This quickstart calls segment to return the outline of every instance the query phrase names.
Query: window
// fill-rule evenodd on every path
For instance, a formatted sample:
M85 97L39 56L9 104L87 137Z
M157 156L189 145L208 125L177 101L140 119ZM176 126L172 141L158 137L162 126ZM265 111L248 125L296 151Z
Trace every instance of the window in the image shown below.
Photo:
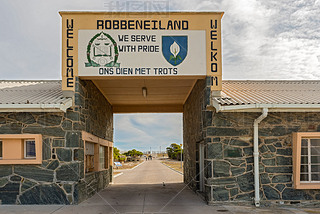
M100 170L105 169L105 148L104 146L100 146L99 149L99 158Z
M113 165L113 147L109 147L108 155L109 159L108 164L109 166L107 167L112 167Z
M0 134L0 164L42 164L42 135L38 134Z
M293 161L294 181L294 185L296 189L320 189L320 132L300 132L298 133L294 133L293 138Z
M85 145L85 162L86 172L89 172L94 171L94 143L86 142Z
M25 140L24 145L24 155L25 153L24 157L27 158L36 158L36 151L35 144L35 140Z
M108 151L112 151L113 145L113 143L107 140L99 138L98 137L86 132L82 131L82 139L85 143L85 163L84 165L85 169L84 169L86 173L91 172L99 171L109 169L110 166L112 166L112 155L111 157L108 155L113 154Z
M2 141L0 139L0 159L2 159L2 150L3 152L2 145Z
M320 182L320 136L319 139L302 138L301 141L301 159L300 178L300 182L307 183L309 183Z

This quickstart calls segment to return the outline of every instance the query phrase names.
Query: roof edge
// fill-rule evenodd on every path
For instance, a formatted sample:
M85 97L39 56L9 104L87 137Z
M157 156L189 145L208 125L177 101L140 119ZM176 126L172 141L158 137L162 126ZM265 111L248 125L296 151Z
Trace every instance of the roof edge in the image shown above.
M261 112L261 109L266 108L268 108L269 112L320 112L320 104L257 104L239 105L221 106L217 101L213 100L211 104L208 108L210 109L210 107L215 109L217 113L218 112Z
M66 112L68 108L70 108L73 104L73 103L72 99L69 99L63 103L59 104L0 104L0 112Z

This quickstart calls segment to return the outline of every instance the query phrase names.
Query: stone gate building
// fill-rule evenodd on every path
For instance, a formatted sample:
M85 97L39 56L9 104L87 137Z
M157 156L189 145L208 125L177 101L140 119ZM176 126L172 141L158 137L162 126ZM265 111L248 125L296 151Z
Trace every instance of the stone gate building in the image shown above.
M320 109L320 81L222 81L221 46L221 19L224 12L178 13L118 13L96 12L61 12L62 20L62 81L0 81L0 204L78 204L109 185L112 180L113 128L113 113L160 113L164 112L183 113L184 165L184 181L189 187L203 195L208 203L235 202L253 203L258 206L262 203L287 203L316 202L320 197L320 131L319 113Z
M268 203L272 202L287 203L313 202L318 200L320 196L317 184L318 174L318 154L319 124L317 99L319 99L319 81L224 81L221 97L209 96L205 80L198 80L184 105L183 113L185 165L184 172L185 183L194 190L203 193L209 204L224 202ZM63 98L61 90L61 81L1 81L0 86L1 99L0 110L0 140L1 144L0 175L0 199L2 204L76 204L86 199L107 186L112 178L112 138L113 132L112 107L92 82L78 80L75 99ZM85 152L86 144L92 143L105 149L103 168L86 171ZM264 118L258 125L257 147L259 160L256 166L254 162L254 122L264 114ZM16 149L24 150L27 139L35 142L36 158L24 158L25 152ZM258 201L255 195L255 166L258 167Z

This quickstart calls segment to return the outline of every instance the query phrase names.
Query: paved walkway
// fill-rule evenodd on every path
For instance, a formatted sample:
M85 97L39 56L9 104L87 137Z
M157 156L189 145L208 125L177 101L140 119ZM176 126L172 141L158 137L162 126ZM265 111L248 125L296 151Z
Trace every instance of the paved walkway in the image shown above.
M152 160L154 161L146 162L134 169L125 171L123 175L121 175L115 179L115 183L104 190L96 194L91 198L83 202L79 205L73 205L65 206L57 205L7 206L4 205L0 206L0 213L37 213L41 214L46 213L83 213L87 214L120 213L161 213L165 214L170 213L182 213L180 214L195 213L207 214L212 213L240 214L253 213L264 213L291 214L320 213L320 208L303 208L287 207L265 208L256 208L253 206L234 206L226 202L225 205L213 206L209 206L197 195L182 183L182 177L179 173L175 172L163 165L157 160ZM164 186L162 182L166 182Z
M172 183L182 183L183 181L183 175L179 174L179 173L172 170L166 166L162 164L161 165L161 161L157 159L152 159L154 160L145 161L141 164L135 168L131 170L118 170L124 173L114 179L114 184L153 184Z

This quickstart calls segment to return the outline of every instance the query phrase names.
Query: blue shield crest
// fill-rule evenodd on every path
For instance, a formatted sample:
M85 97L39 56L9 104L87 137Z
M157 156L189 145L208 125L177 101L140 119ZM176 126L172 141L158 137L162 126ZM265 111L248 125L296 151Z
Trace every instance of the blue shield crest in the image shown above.
M176 66L182 63L185 58L186 58L188 49L188 37L186 36L162 36L162 53L165 58L171 65Z

